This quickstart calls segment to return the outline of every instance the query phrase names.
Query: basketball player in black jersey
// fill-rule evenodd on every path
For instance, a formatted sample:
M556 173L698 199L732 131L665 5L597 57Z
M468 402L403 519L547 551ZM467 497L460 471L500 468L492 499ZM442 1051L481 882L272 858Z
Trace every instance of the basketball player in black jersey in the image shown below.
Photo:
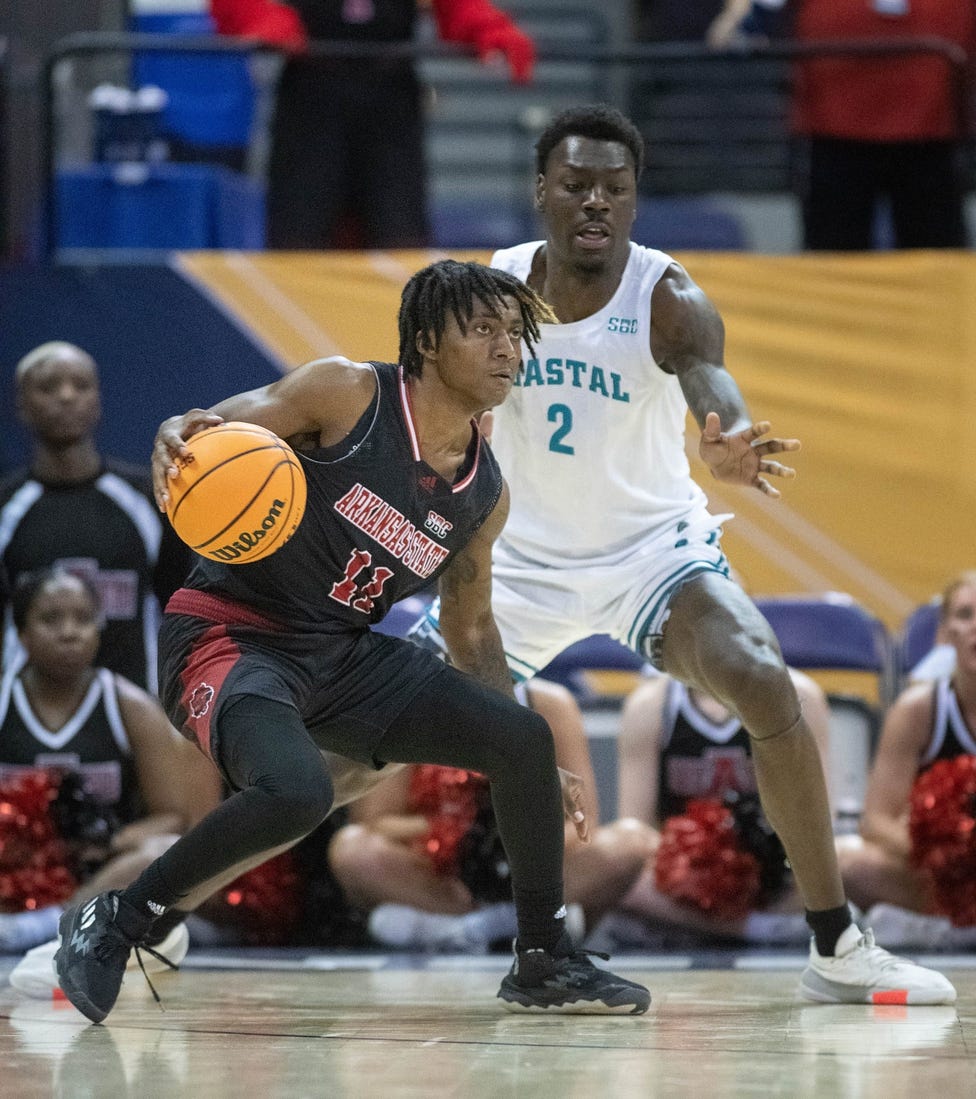
M126 888L66 912L56 964L61 987L74 1005L93 1021L101 1021L115 1004L130 950L144 941L157 919L234 865L296 841L323 821L333 803L333 785L323 748L368 765L427 762L479 771L489 778L499 830L508 855L518 922L515 963L498 994L509 1009L642 1014L651 999L646 989L593 966L565 934L562 873L563 804L551 733L543 718L516 703L491 606L490 549L507 516L508 490L474 420L507 397L520 364L520 341L537 339L539 323L553 317L540 299L516 278L480 265L444 260L425 268L408 282L401 300L399 365L331 359L314 361L271 385L165 421L157 435L152 459L157 500L162 509L175 460L194 432L225 419L249 421L312 445L301 455L309 486L305 517L292 539L268 559L239 567L199 561L185 585L169 602L160 641L164 701L172 719L217 765L234 793ZM442 628L455 666L412 644L370 631L392 604L437 579L443 603Z

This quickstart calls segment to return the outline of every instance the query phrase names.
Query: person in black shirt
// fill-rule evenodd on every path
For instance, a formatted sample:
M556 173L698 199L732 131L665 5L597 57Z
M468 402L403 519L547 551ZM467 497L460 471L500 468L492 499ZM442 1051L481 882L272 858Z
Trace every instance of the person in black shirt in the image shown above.
M271 385L167 420L159 428L152 457L157 503L166 506L168 478L193 433L226 419L249 421L306 444L301 458L309 486L305 515L293 537L268 559L236 567L201 561L169 603L160 636L164 702L172 720L214 760L234 793L122 891L106 893L62 916L56 964L62 991L89 1018L99 1023L113 1008L131 949L140 946L157 920L235 864L295 842L322 822L333 804L333 784L323 748L368 765L426 762L478 771L489 779L499 831L508 856L519 930L515 961L498 994L509 1009L641 1014L651 999L646 989L593 966L565 934L562 872L564 799L572 817L577 810L578 782L562 796L551 731L543 718L517 703L491 608L491 547L506 518L509 491L475 418L507 397L520 367L520 340L534 341L549 308L518 279L481 265L444 260L423 269L406 284L400 305L400 365L331 358L312 362ZM437 579L442 599L442 630L454 664L407 641L369 630L393 604Z
M182 830L196 822L220 800L218 777L171 726L156 699L121 676L94 664L102 621L96 592L87 580L55 567L22 575L12 597L13 617L28 658L25 664L0 679L0 783L5 787L45 770L55 778L59 793L53 813L60 837L68 845L61 864L79 881L74 902L90 899L103 890L128 883ZM0 953L17 953L54 936L62 906L23 905L24 910L0 913ZM1 859L5 873L13 867ZM53 952L47 954L48 974Z
M156 688L156 643L161 607L186 576L192 556L154 506L148 470L101 456L94 437L101 411L97 366L91 356L74 344L58 341L36 347L15 367L17 409L31 436L33 451L30 466L0 483L0 572L5 573L7 592L12 591L20 576L46 566L59 565L88 579L98 591L105 621L97 662L153 693ZM16 667L24 658L1 584L0 597L4 604L3 668Z
M252 38L290 50L278 82L269 153L267 229L268 247L280 249L337 247L418 248L429 245L424 88L410 57L322 57L305 52L308 39L338 41L354 46L400 45L412 42L421 6L412 0L213 0L210 9L219 33ZM488 0L433 0L431 10L439 39L471 45L484 60L496 53L504 56L514 81L525 84L531 78L535 57L534 41L503 11Z

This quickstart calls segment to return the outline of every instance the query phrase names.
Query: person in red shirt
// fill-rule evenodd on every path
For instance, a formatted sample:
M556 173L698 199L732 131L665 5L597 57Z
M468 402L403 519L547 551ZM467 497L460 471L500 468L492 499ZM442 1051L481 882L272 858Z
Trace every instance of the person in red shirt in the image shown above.
M882 200L889 202L894 244L898 248L962 248L967 246L959 146L964 134L965 67L931 51L896 56L825 56L796 65L793 111L793 130L809 139L809 164L803 196L804 246L814 250L869 250L875 243L875 218ZM961 56L976 54L976 7L971 0L795 0L754 0L731 0L709 38L714 45L726 45L736 34L765 35L785 2L792 17L795 41L864 40L899 42L933 37L958 46ZM729 13L744 16L737 24Z
M430 244L426 202L423 90L412 59L330 58L311 56L304 52L309 39L369 44L410 42L417 22L417 0L291 0L290 5L267 0L212 0L211 10L218 32L286 47L291 52L281 74L272 126L268 176L267 245L284 249L323 248L347 245L375 248L421 248ZM446 42L471 45L484 61L497 54L503 55L515 82L530 81L536 54L532 40L488 0L433 0L432 9L439 37Z

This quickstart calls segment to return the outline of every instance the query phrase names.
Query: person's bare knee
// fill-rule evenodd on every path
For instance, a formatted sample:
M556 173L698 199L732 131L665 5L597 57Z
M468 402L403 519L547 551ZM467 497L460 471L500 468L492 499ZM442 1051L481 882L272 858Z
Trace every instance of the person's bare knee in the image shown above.
M686 583L673 598L663 637L664 670L686 683L707 692L739 717L754 738L762 739L788 731L796 722L801 708L772 629L739 586L718 574L706 574Z

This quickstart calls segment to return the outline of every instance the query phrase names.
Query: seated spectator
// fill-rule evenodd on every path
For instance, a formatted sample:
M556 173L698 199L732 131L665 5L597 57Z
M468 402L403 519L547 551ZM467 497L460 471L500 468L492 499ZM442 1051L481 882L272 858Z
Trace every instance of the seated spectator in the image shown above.
M156 636L160 617L159 608L181 583L189 567L190 552L177 537L153 501L148 471L100 455L94 436L100 416L99 380L95 361L78 346L59 341L43 344L26 355L15 368L17 410L31 437L33 451L30 466L0 483L0 574L5 573L9 591L22 574L56 563L91 580L99 594L105 623L97 663L153 692L156 684ZM23 659L8 604L5 608L2 665L8 669Z
M869 777L859 837L841 847L841 867L851 899L864 909L878 936L890 942L924 946L976 946L976 926L954 926L946 916L933 913L932 884L917 867L918 857L910 827L911 797L918 781L941 762L976 756L976 571L965 571L953 579L946 588L940 604L939 632L955 653L955 669L934 681L909 684L888 710Z
M16 844L0 846L0 879L6 888L0 891L0 953L20 952L41 943L48 944L56 936L62 907L127 884L183 831L199 819L220 799L219 778L199 753L172 728L157 701L128 680L94 664L100 633L98 596L88 581L56 568L22 576L12 596L12 615L27 658L24 666L7 672L0 687L0 786L9 801L25 781L59 790L51 809L44 795L29 819L56 843L44 865L30 881L31 896L21 897L23 911L8 909L29 886L18 862ZM38 896L49 898L61 890L60 902L38 904Z
M658 852L618 906L652 934L691 932L713 938L765 942L808 942L810 932L803 915L803 907L785 872L785 854L760 812L756 777L750 754L750 737L737 718L717 701L663 674L638 686L625 702L618 745L620 813L651 825L659 839ZM702 868L708 866L708 833L695 829L730 818L721 813L723 807L735 820L743 841L738 845L757 859L762 880L772 879L761 909L749 910L740 880L729 878L721 887L728 896L707 896L689 876L667 889L658 884L663 867L656 864L670 843L669 821L677 838L698 842ZM794 670L790 672L827 770L829 711L825 695L812 679ZM750 850L748 840L761 839L763 850ZM758 835L747 836L745 829L747 810L750 826ZM704 814L697 818L694 803L706 805ZM740 859L741 867L754 871L756 866Z
M329 848L330 866L351 903L370 913L369 927L374 939L386 945L417 949L487 950L494 942L509 945L517 931L504 855L486 795L487 784L477 776L444 768L411 767L388 779L350 807L350 824L338 832ZM583 779L583 821L566 825L565 897L577 923L574 933L581 936L632 886L651 851L652 831L635 821L618 820L601 826L598 797L581 714L569 691L556 684L534 679L516 690L527 694L523 700L546 719L553 731L559 764Z

